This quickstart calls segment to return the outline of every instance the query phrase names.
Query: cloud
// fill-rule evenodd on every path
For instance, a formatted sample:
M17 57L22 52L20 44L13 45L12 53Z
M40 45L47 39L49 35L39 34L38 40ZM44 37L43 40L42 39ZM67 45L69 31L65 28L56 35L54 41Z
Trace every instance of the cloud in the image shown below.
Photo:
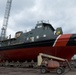
M75 12L76 8L76 0L29 0L31 1L27 0L13 0L12 4L11 13L10 11L10 16L9 20L8 25L7 35L12 34L14 35L15 32L19 31L23 30L21 31L29 30L35 27L35 26L37 22L37 21L42 20L49 20L49 21L53 26L56 30L57 27L62 27L62 28L65 34L66 33L76 33L76 10ZM2 21L4 16L4 12L6 4L6 1L8 0L0 0L0 15L1 13L0 18L0 27L1 29ZM9 32L10 30L10 34Z

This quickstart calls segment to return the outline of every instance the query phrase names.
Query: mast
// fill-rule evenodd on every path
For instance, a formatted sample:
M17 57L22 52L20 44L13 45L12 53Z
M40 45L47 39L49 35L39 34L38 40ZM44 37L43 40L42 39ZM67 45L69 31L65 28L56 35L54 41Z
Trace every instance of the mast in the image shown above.
M3 25L1 31L1 40L7 39L6 38L6 32L8 24L8 21L10 13L11 8L12 0L7 0L5 12L4 16Z

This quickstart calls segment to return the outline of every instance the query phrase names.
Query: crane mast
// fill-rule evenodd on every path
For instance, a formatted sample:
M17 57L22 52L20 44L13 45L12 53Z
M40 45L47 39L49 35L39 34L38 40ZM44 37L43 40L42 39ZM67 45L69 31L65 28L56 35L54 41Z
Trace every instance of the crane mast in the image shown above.
M1 31L1 40L5 40L6 38L6 33L8 22L9 17L10 13L11 6L12 2L12 0L7 0L5 12L4 16L3 25Z

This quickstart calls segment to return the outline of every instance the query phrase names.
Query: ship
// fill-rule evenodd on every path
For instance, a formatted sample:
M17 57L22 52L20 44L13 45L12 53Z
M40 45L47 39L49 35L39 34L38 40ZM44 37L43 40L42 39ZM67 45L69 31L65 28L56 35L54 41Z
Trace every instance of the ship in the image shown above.
M54 27L49 23L43 22L39 22L41 23L37 23L35 27L36 28L31 29L30 31L26 32L19 31L15 33L15 37L13 38L12 39L10 35L9 38L3 39L5 40L0 40L0 58L1 60L16 61L26 61L24 60L30 61L32 60L37 61L37 57L39 54L40 53L48 54L54 56L66 59L70 61L71 59L74 55L75 53L76 55L76 34L63 34L62 28L60 27L56 29L54 29Z

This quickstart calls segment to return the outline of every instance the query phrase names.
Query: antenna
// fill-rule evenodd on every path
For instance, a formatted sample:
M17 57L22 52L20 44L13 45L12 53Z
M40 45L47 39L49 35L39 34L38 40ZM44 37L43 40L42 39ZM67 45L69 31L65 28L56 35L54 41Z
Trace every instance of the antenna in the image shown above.
M4 40L6 37L6 33L8 22L9 17L10 13L11 6L12 2L12 0L7 0L6 8L4 17L3 24L1 31L1 40Z

